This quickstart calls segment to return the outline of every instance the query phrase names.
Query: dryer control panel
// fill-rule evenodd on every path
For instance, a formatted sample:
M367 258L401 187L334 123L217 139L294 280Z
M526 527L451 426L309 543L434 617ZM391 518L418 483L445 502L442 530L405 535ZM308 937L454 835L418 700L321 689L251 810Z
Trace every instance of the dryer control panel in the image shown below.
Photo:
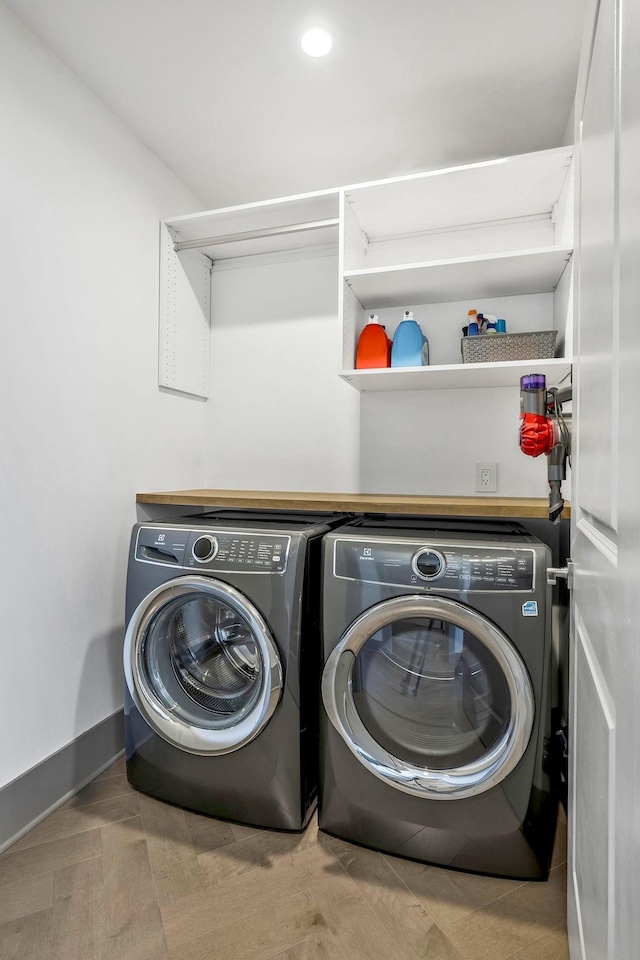
M286 535L215 529L193 529L162 527L141 527L138 531L135 553L136 561L165 564L192 571L260 573L283 573L286 569L291 541L291 537Z
M456 545L437 543L418 543L414 541L336 539L334 546L334 575L339 578L389 585L411 586L440 592L501 591L529 592L534 589L534 551L528 548L492 547L484 544Z

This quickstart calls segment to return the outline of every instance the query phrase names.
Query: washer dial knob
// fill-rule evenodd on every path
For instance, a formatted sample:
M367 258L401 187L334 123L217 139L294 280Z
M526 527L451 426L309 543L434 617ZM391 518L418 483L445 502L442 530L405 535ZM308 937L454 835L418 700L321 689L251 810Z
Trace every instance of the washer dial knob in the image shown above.
M200 563L204 563L215 558L218 551L218 542L215 536L207 534L198 537L195 541L192 548L192 554L195 561Z
M416 575L422 579L428 581L435 580L443 574L446 566L446 562L443 556L437 551L429 548L425 548L417 552L414 556L412 562L412 567Z

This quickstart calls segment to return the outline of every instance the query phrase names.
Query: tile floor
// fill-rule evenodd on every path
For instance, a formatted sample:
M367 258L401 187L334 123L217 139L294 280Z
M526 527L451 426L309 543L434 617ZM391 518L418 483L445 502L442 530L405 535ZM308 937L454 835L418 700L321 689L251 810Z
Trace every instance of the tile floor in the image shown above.
M133 791L127 780L122 759L0 856L0 958L7 960L347 960L567 960L565 883L566 821L561 813L550 882L526 883L463 874L390 857L320 834L314 821L302 835L257 830L208 818L170 806Z

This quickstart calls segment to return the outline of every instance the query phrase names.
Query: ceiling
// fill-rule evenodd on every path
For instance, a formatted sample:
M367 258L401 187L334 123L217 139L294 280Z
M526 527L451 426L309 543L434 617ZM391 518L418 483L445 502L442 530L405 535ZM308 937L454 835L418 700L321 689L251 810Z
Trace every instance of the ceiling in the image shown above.
M7 4L194 193L209 208L293 194L561 145L573 101L586 0L238 0L4 0ZM334 37L334 47L326 58L309 58L298 45L301 32L313 25L328 26Z

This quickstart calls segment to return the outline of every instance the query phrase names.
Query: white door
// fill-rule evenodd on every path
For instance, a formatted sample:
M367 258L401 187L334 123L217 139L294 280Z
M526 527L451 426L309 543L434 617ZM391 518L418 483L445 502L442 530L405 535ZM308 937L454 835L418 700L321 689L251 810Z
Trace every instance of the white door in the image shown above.
M640 432L636 420L640 397L640 75L640 4L635 0L593 0L575 107L580 129L576 359L574 370L574 414L576 426L572 505L572 556L575 566L572 618L569 829L569 933L571 960L632 960L640 955L640 539Z

